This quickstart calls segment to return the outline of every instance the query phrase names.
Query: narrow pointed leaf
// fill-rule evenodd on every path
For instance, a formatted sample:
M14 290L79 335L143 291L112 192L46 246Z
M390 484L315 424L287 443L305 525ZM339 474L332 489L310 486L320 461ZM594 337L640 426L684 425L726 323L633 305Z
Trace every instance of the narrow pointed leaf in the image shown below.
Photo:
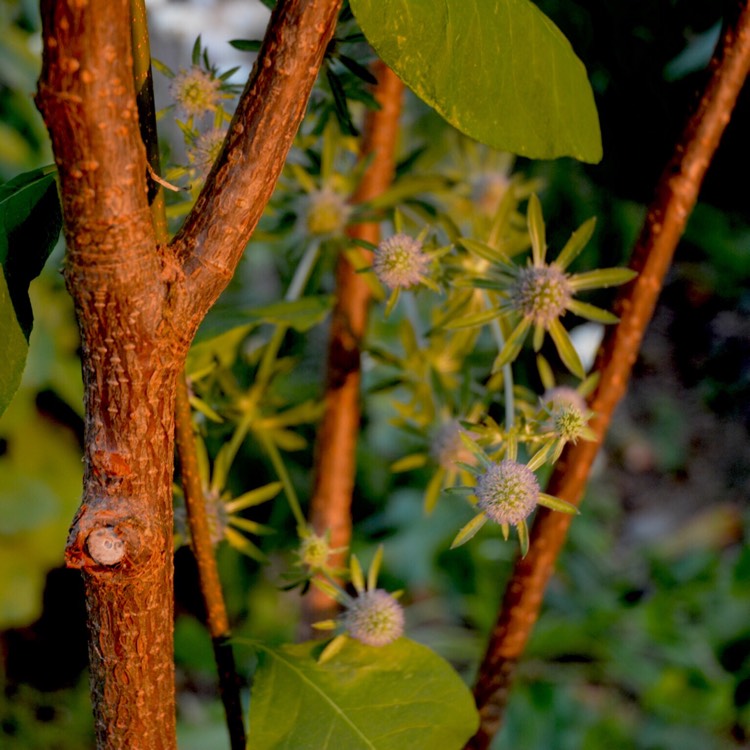
M425 491L424 504L424 510L425 514L431 514L437 503L445 476L445 471L441 466L435 473L430 480Z
M596 306L576 300L572 300L567 304L567 309L575 314L587 319L605 324L614 324L619 322L619 318L613 314Z
M452 543L450 548L453 549L464 544L477 534L479 530L483 527L488 520L487 516L483 512L477 515L458 532Z
M465 430L461 429L459 432L459 438L462 442L481 463L483 466L488 467L491 465L491 461L487 457L482 449L474 439ZM476 468L477 467L472 467L466 464L466 470L472 469L473 474Z
M574 274L568 277L571 287L576 291L599 288L603 288L620 285L633 279L638 274L631 269L625 268L610 268L606 269L600 269L578 274Z
M527 524L524 519L517 524L517 528L519 539L521 552L521 556L525 557L529 548L529 533Z
M565 270L580 253L589 241L595 228L596 222L596 218L592 217L579 227L572 235L554 262L560 269Z
M259 562L266 562L267 558L256 545L251 542L244 536L230 527L225 528L225 537L232 547L233 547L243 554Z
M348 639L346 635L341 634L332 639L326 646L321 653L318 659L318 663L322 665L334 658L343 648Z
M358 559L355 555L352 555L350 561L350 572L351 580L357 592L361 594L365 591L365 581L363 571Z
M535 352L539 352L542 346L544 340L545 330L542 325L535 325L533 334L532 343L532 347Z
M535 471L543 465L551 454L554 447L554 441L549 442L544 444L542 448L540 448L528 462L527 466L531 471Z
M395 473L409 471L414 469L421 468L427 464L428 456L426 453L419 453L406 456L398 460L391 465L391 471Z
M546 359L541 354L536 357L537 363L537 367L542 384L546 390L552 389L555 385L555 380L554 375L550 366Z
M579 514L577 507L566 501L554 496L544 493L540 493L539 504L556 511L558 511L570 514Z
M524 340L531 325L530 319L523 318L513 331L492 366L492 373L496 372L506 365L514 361L518 355L523 345Z
M508 258L503 252L484 243L468 238L463 237L458 240L459 244L465 248L468 252L492 263L508 264Z
M544 264L546 253L546 241L544 221L542 215L541 204L536 194L532 194L529 200L527 218L528 228L532 246L532 250L533 264L538 267Z
M501 317L504 313L504 309L498 308L496 309L486 310L449 321L444 327L449 330L455 330L483 325L497 318Z
M368 592L376 589L379 572L382 564L383 554L383 546L379 545L373 560L368 570L367 585Z
M262 41L258 40L253 40L235 39L228 42L234 48L241 51L258 52L262 45Z
M346 602L341 592L330 583L324 579L317 577L312 579L313 585L332 599L340 604L344 605Z
M585 371L568 333L558 319L554 319L549 326L549 332L554 342L559 355L562 361L573 374L581 378L585 378Z

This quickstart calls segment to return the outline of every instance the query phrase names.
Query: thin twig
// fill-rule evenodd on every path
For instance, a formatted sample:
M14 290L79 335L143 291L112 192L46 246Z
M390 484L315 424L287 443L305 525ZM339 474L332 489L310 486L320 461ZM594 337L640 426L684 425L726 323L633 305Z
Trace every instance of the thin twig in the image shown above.
M219 690L225 711L231 750L244 750L246 741L240 692L240 682L236 671L233 652L229 640L231 633L212 544L205 498L199 472L186 377L184 373L177 378L175 409L175 443L180 460L181 478L193 553L196 559L199 583L205 607L207 623L213 646L219 681ZM151 210L157 243L165 247L169 240L163 191L158 186L172 187L158 176L160 168L147 17L144 0L131 0L134 70L140 127L147 153L147 170L152 182L149 193Z
M356 467L356 445L360 419L360 346L366 327L370 292L366 281L356 273L347 258L341 254L336 271L337 302L334 306L328 352L325 409L317 440L314 488L309 521L318 534L330 530L332 547L348 548L351 534L351 503ZM365 173L352 200L356 203L365 202L384 192L392 182L394 171L394 157L403 92L403 82L384 64L378 61L372 70L378 82L373 92L381 108L367 113L362 146L362 158L372 155L372 161ZM335 602L314 586L304 601L304 619L306 624L329 617L336 607ZM376 244L379 240L379 225L373 222L353 226L349 232L350 236ZM345 555L343 549L331 563L337 567L344 567Z
M205 606L207 625L212 641L218 673L220 694L224 706L232 750L245 750L245 732L240 694L240 682L236 672L233 653L229 640L231 633L212 542L206 505L206 500L199 472L187 382L184 375L178 378L175 409L176 443L180 461L180 473L191 539L191 547L197 563L199 584Z
M737 14L725 32L722 43L710 66L712 75L695 113L690 119L659 182L643 228L633 251L631 265L640 275L620 292L615 308L621 321L608 335L597 357L597 369L602 373L598 387L591 400L591 407L597 413L591 425L598 437L598 442L580 442L566 450L551 476L548 491L572 503L579 504L594 459L604 438L615 407L624 394L646 327L651 317L674 251L696 201L701 183L727 123L750 66L750 9L747 0L737 5ZM538 615L545 588L565 539L572 516L541 509L537 515L527 556L517 560L473 691L481 718L480 729L466 747L471 750L486 750L500 727L512 677Z

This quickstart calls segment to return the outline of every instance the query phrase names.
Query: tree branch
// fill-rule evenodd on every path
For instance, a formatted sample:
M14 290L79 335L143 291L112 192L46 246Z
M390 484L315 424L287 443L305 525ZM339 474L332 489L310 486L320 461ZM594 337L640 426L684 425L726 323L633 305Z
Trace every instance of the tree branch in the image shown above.
M369 288L363 277L355 272L343 253L338 260L336 272L336 301L333 311L327 363L327 383L325 397L325 409L316 444L316 461L314 487L310 513L310 523L319 535L330 530L332 547L344 549L329 562L336 567L344 568L351 534L351 503L356 467L356 445L360 419L360 349L366 326L370 295ZM403 91L403 83L386 65L379 61L373 67L373 73L378 81L373 93L381 108L376 111L368 111L362 143L362 157L374 156L352 199L358 204L372 199L387 189L393 179L395 146L397 141ZM313 586L304 601L304 621L307 626L318 620L327 619L336 608L335 601ZM377 245L380 236L379 223L372 222L351 227L349 235Z
M180 461L180 471L191 538L191 546L197 563L199 583L206 610L206 619L216 658L220 690L225 711L232 750L242 750L245 746L245 734L239 688L239 682L234 665L234 658L229 640L231 633L211 538L205 497L199 473L188 388L185 376L180 376L177 383L175 419L176 429L176 440Z
M598 387L591 400L591 407L597 413L591 424L599 442L581 442L568 448L551 476L548 491L572 503L579 504L594 459L607 431L614 409L623 396L646 328L651 316L677 244L696 201L701 184L750 68L750 8L746 0L737 5L737 16L727 28L721 45L710 66L712 75L695 113L690 119L659 182L644 225L633 251L631 265L640 275L620 292L615 307L621 321L607 336L597 358L597 369L602 373ZM481 715L480 729L466 746L472 750L486 750L500 726L512 678L539 612L545 588L565 539L572 516L540 508L534 525L527 557L517 559L474 689L475 699Z
M278 3L272 15L262 48L231 123L223 149L186 221L171 245L185 274L187 315L196 326L229 281L280 175L285 159L306 109L308 99L328 43L333 35L341 0L288 0Z

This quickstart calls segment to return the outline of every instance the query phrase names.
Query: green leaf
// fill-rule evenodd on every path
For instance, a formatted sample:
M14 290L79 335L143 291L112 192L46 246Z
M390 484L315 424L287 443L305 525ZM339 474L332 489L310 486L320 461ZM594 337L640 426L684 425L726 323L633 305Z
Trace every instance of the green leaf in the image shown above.
M546 237L545 228L540 201L536 194L532 194L529 200L527 221L529 234L531 241L533 262L535 266L540 266L544 264L546 253Z
M38 276L57 241L62 223L62 218L55 180L56 166L51 165L23 174L0 186L0 263L4 268L6 283L21 327L27 340L31 331L33 319L27 292L29 283Z
M4 356L0 368L0 415L4 411L18 387L25 364L33 318L28 292L30 282L39 275L59 236L62 220L55 179L55 167L52 165L23 174L0 186L0 338L4 343Z
M505 253L498 249L486 244L469 238L461 237L458 241L466 250L475 255L492 263L497 263L508 266L508 259Z
M25 365L28 348L28 343L18 322L6 283L2 265L0 265L0 331L3 337L3 356L0 368L0 416L4 412L17 390L20 384Z
M569 282L572 288L576 291L599 288L603 288L620 285L629 281L635 277L637 273L631 269L625 268L609 268L605 269L598 269L578 274L574 274L568 277Z
M576 300L572 300L567 304L567 309L577 315L586 319L606 324L614 324L619 322L619 318L613 314L596 306Z
M396 461L390 467L392 472L396 473L409 471L426 466L428 459L428 455L424 453L418 453L416 454L411 454Z
M453 549L464 544L476 535L481 528L485 525L488 520L488 518L483 512L478 514L460 530L454 539L450 548Z
M568 333L563 326L559 319L555 319L550 322L548 329L561 359L570 372L582 379L585 377L585 371Z
M432 0L351 0L351 8L368 40L382 58L416 94L462 132L493 147L532 158L549 159L567 155L593 164L602 160L601 136L593 94L583 65L555 24L528 0L470 0L436 3Z
M579 255L590 239L595 228L596 222L596 218L592 217L574 231L555 261L555 263L560 269L565 270L575 258Z
M197 332L194 343L200 343L221 335L233 329L247 327L251 324L267 323L288 325L300 332L304 332L323 321L329 313L333 303L333 298L330 294L304 297L294 301L282 301L259 307L243 310L225 306L215 306Z
M254 677L250 708L248 747L258 750L285 748L317 750L459 750L475 731L478 721L471 694L451 667L428 648L404 638L381 648L368 647L349 638L338 653L323 664L316 662L315 656L320 649L320 643L306 643L275 648L259 645L259 666Z
M551 509L557 511L569 514L579 514L578 508L574 505L560 498L544 493L540 493L539 500L539 504Z
M505 314L505 311L500 307L495 309L485 310L457 319L451 321L444 326L447 330L454 330L472 327L485 324Z
M241 51L258 52L262 45L262 40L253 40L235 39L228 42L234 48Z
M522 318L505 343L503 348L494 362L492 368L493 373L498 371L504 366L513 362L520 352L529 329L531 326L531 320L527 318Z

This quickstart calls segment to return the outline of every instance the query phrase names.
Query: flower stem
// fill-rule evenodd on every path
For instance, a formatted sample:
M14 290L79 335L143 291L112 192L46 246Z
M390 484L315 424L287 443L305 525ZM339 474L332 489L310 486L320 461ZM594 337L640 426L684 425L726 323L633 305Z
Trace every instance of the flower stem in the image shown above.
M512 365L509 362L502 367L503 373L503 381L505 400L505 427L506 431L512 430L514 423L515 407L514 402ZM502 351L505 345L505 340L499 320L496 318L491 321L491 329L497 345L498 353ZM485 302L485 306L490 310L491 304L488 295L484 292L483 297Z
M347 549L351 534L351 503L356 465L355 457L360 418L360 345L367 323L370 292L366 281L356 272L343 254L339 257L336 273L337 295L333 313L327 363L327 377L324 414L317 438L314 486L310 511L310 523L318 534L330 530L332 547ZM380 110L369 110L366 117L362 148L362 157L374 156L353 198L353 202L365 202L385 191L392 181L394 170L394 158L404 85L385 64L379 62L374 65L373 72L378 81L373 92L380 106ZM332 617L336 610L336 602L313 587L304 601L304 627L308 635L311 623ZM350 235L377 245L380 236L379 225L373 222L355 226L350 229ZM343 550L331 562L334 567L343 567L345 559Z

